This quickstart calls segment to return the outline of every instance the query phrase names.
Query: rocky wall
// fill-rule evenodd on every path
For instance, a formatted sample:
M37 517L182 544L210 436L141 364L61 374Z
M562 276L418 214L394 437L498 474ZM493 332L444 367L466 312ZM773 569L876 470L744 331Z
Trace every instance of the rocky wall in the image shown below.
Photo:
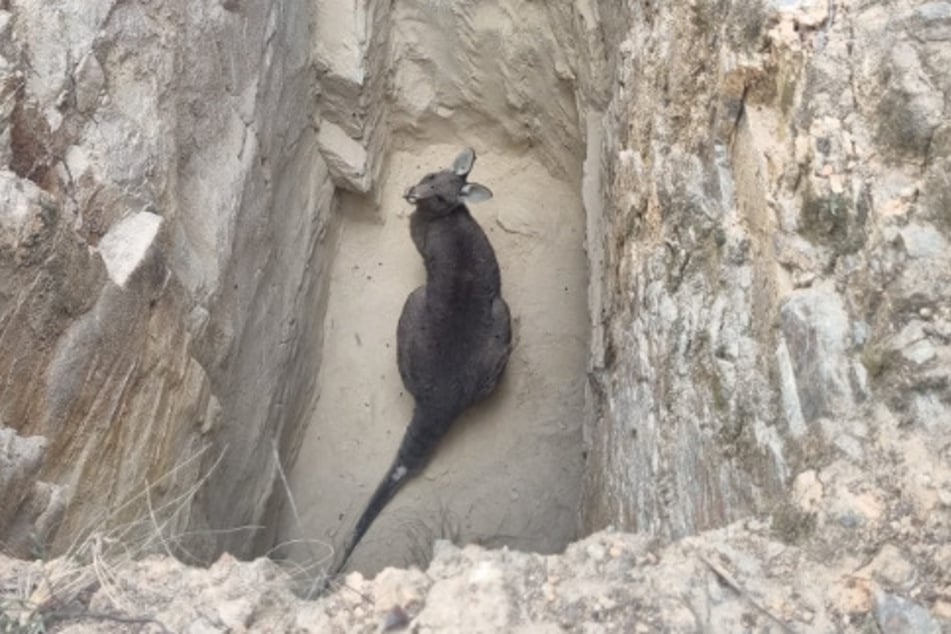
M915 516L945 535L947 518L940 500L948 495L951 409L949 349L948 106L949 5L941 2L902 2L885 7L851 2L738 3L632 4L625 10L629 27L617 47L610 105L589 127L589 140L601 133L600 160L588 159L588 182L603 185L586 191L592 279L589 294L593 329L584 524L588 530L610 524L669 537L685 536L748 514L782 510L790 484L819 476L827 490L848 486L901 516L902 504L919 509ZM883 514L838 507L843 525L885 528Z
M62 1L50 3L0 2L0 280L0 423L23 436L42 435L49 441L39 478L63 486L68 500L57 550L95 529L161 515L150 528L199 559L223 548L247 553L254 525L260 524L276 471L275 450L287 423L308 407L307 377L315 371L323 288L324 244L332 234L331 209L333 189L326 164L320 158L313 110L316 90L310 45L314 22L310 3L293 1L192 3L80 2Z

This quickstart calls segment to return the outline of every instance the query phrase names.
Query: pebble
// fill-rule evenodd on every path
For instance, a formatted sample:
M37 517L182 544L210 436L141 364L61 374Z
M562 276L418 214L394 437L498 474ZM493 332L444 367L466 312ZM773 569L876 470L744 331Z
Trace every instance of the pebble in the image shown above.
M904 634L912 632L919 634L940 634L941 629L925 608L904 598L890 593L878 592L876 596L875 617L882 634Z
M254 611L254 606L251 601L242 598L228 601L223 601L217 605L218 616L222 623L227 626L230 630L237 630L245 628L250 621Z
M607 553L606 549L601 544L593 543L589 544L586 550L588 557L594 561L598 561L599 562L604 560Z
M878 580L891 587L910 589L914 584L918 576L917 571L914 566L900 549L890 544L886 544L868 567Z
M389 610L388 610L384 618L382 628L384 632L386 632L405 628L409 623L410 619L404 610L399 606L395 606Z
M947 620L951 620L951 601L945 600L938 600L933 607L933 612L935 616Z

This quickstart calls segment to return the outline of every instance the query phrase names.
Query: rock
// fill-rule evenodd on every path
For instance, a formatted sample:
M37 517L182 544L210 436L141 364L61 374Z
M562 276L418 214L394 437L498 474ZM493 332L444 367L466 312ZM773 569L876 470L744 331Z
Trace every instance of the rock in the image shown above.
M0 170L0 232L0 248L8 257L12 256L17 259L26 259L28 251L47 235L50 223L50 215L55 206L51 197L32 182L18 178L12 171Z
M878 591L875 596L875 611L876 621L883 634L897 634L909 632L914 632L924 634L937 634L941 632L941 628L923 607L906 599L896 595Z
M252 619L254 608L253 604L249 601L245 599L236 599L220 603L216 607L216 611L219 619L226 627L228 631L233 631L245 629L250 623Z
M605 560L606 552L605 547L599 544L595 543L589 546L587 550L587 555L592 561L599 562Z
M99 242L98 248L110 277L117 285L124 286L129 277L143 261L157 235L163 219L155 214L147 212L139 212L117 223Z
M927 83L922 81L922 69L920 55L914 46L903 42L892 47L886 57L887 81L876 111L878 119L878 139L881 147L917 156L923 156L932 137L941 120L942 99Z
M397 606L387 611L382 624L382 631L386 632L403 629L409 624L410 619L403 609Z
M947 258L949 251L949 245L947 241L934 227L915 223L903 228L899 233L902 245L909 257L914 258Z
M938 600L935 604L933 611L934 616L945 621L951 621L951 601Z
M4 536L4 552L11 555L26 557L44 555L49 540L55 533L66 507L67 497L62 487L39 480L48 445L47 440L42 436L23 437L10 428L0 425L0 535Z
M79 112L90 113L96 108L105 83L105 76L102 68L95 54L91 51L80 62L76 71L76 106Z
M871 584L866 579L849 576L839 580L830 591L830 601L840 613L850 615L864 615L872 609L872 595Z
M14 423L23 437L43 435L49 439L43 479L88 502L66 507L55 547L63 549L92 525L148 518L143 492L150 482L153 508L175 504L174 520L163 517L165 530L177 534L191 531L187 548L194 556L212 559L221 549L250 552L250 531L211 531L207 529L255 525L265 516L275 474L273 445L260 439L279 436L285 417L277 412L309 399L288 376L316 363L321 329L308 322L320 310L325 259L316 245L331 219L333 184L318 149L313 121L316 88L309 40L315 7L228 2L176 19L158 4L107 5L5 6L0 15L0 233L0 306L0 375L7 377L0 401L4 425ZM200 422L216 403L221 408L214 434ZM188 493L200 481L218 492L200 500ZM118 506L125 509L121 520L109 514Z
M803 512L810 513L814 513L818 511L820 507L820 503L824 494L822 485L818 480L816 472L812 470L808 470L798 475L795 479L793 485L793 497L799 507Z
M372 583L372 597L374 605L383 610L389 610L383 620L399 620L396 616L390 617L389 613L395 610L415 614L423 603L423 594L421 589L427 587L430 581L423 572L415 569L400 571L394 568L387 568L375 577Z
M780 312L782 329L793 364L800 404L806 421L814 420L820 416L831 416L846 410L852 405L852 394L848 376L846 347L849 336L849 321L839 296L826 289L809 289L795 292L783 306Z
M370 186L370 175L368 171L368 159L366 149L358 142L350 138L342 128L331 123L323 123L318 136L318 144L337 185L356 192L366 193Z
M890 544L886 544L866 569L884 586L891 589L907 591L914 585L918 577L915 567L898 548Z
M935 346L926 340L919 340L902 350L902 355L907 359L918 365L925 364L936 356L937 352Z
M939 2L927 2L915 8L914 12L916 33L923 39L933 41L944 41L951 40L951 3L937 1Z
M696 631L698 609L704 605L704 623L727 628L749 622L767 631L776 625L767 615L750 613L748 600L738 589L745 589L786 619L798 619L824 631L832 627L823 592L832 579L821 565L796 548L786 548L755 536L738 525L694 539L692 544L673 544L658 550L653 565L632 569L630 565L590 568L566 555L548 555L545 566L565 570L572 574L543 592L533 579L542 571L539 555L466 547L464 559L445 549L438 553L427 575L417 570L389 570L371 583L375 597L387 587L410 588L422 598L410 607L386 607L345 585L315 601L302 599L289 592L290 577L276 572L264 580L261 574L274 569L269 562L218 561L211 569L192 569L167 558L153 557L141 562L108 562L124 582L112 588L93 587L89 612L157 622L172 631L288 631L291 627L303 632L397 631L468 632L547 632L569 627L585 631L628 632L643 626L652 631L662 623L676 631ZM596 534L576 544L579 554L596 545L628 551L641 550L647 543L639 536L613 532ZM114 623L91 615L65 631L104 631ZM29 569L26 563L0 557L0 579L14 571L23 576ZM795 566L799 580L775 576L785 566ZM754 563L771 552L771 568ZM64 570L77 562L57 560L56 569ZM16 589L0 585L0 600ZM713 549L701 557L697 547Z

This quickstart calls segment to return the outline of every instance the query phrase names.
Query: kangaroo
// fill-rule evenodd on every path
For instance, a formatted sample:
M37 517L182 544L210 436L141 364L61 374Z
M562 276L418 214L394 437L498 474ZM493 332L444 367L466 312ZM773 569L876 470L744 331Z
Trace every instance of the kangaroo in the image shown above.
M353 551L376 518L405 482L424 468L439 441L462 412L491 393L497 386L511 351L510 309L502 298L499 267L493 249L483 230L470 214L465 203L483 201L493 197L489 188L466 180L475 160L474 150L467 148L458 155L450 169L425 175L418 184L407 189L403 198L416 207L410 218L410 235L425 264L426 284L415 289L406 300L397 327L397 362L402 381L415 400L415 409L394 460L356 524L335 573L344 569Z

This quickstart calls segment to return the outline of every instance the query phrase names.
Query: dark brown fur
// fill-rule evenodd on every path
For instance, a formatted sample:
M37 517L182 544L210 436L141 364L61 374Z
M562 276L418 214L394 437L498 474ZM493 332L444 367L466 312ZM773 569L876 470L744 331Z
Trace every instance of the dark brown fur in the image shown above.
M342 570L359 541L401 486L424 468L439 441L462 412L491 393L498 384L511 350L510 310L501 296L500 275L495 253L482 229L470 214L464 202L491 198L491 191L466 180L476 155L469 149L460 154L451 169L429 174L406 192L405 198L416 206L410 225L412 239L424 261L427 281L408 296L398 324L397 337L399 374L415 401L415 409L394 461L356 524L336 571Z

